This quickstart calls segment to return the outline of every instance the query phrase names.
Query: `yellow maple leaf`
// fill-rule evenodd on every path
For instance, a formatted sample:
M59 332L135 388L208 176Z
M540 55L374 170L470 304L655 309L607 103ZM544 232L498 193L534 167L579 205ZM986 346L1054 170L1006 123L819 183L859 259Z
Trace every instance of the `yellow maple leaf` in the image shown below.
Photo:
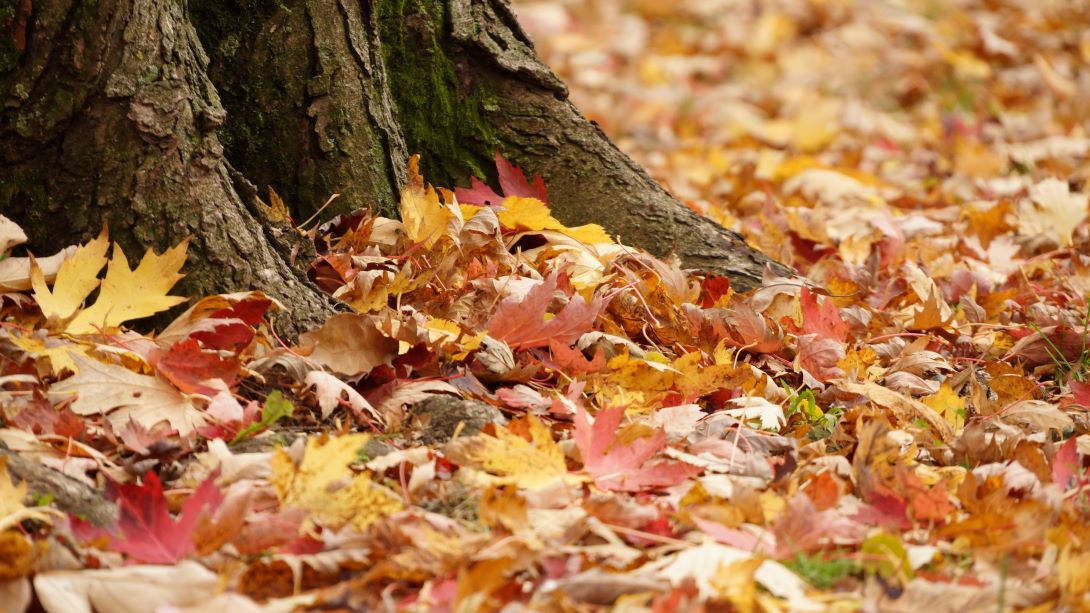
M572 228L566 226L552 216L548 206L536 198L512 196L505 199L502 204L502 209L497 210L497 217L503 226L510 229L535 231L554 230L584 243L590 244L599 243L612 243L611 239L602 227L596 224L588 224Z
M189 238L158 256L149 248L135 270L130 269L126 256L118 245L114 245L112 257L95 303L77 314L63 330L71 334L87 334L103 329L115 327L126 321L151 316L186 301L184 297L166 295L168 291L184 276L179 272L186 259L186 251ZM54 293L58 292L59 280L54 285Z
M42 363L40 358L48 359L53 374L57 375L66 370L77 373L78 367L71 355L78 354L90 358L88 346L58 338L52 338L47 341L35 336L16 334L11 334L8 338L17 346L39 359L39 372L42 372Z
M355 474L348 466L359 459L357 453L371 437L365 434L347 434L333 437L313 437L308 440L301 463L297 466L290 455L278 447L272 459L272 483L283 506L301 508L309 512L308 521L336 529L349 523L362 530L377 520L401 510L404 504L393 492L373 482L368 472Z
M471 437L458 438L448 443L444 452L447 457L460 465L483 471L482 480L494 485L513 484L523 488L534 489L545 487L568 475L563 452L553 439L549 429L530 413L527 417L527 424L531 440L527 441L502 426L496 426L496 435L479 434Z
M953 390L949 384L943 383L937 393L921 398L921 402L935 410L938 414L942 415L954 430L955 435L960 435L964 427L966 414L965 410L966 404L966 399L959 396Z
M401 219L409 238L414 244L422 243L425 248L430 248L445 234L449 222L454 215L451 209L441 203L435 190L430 185L426 185L419 171L419 155L413 155L408 162L408 180L402 191L400 205Z
M98 274L107 262L106 254L109 243L105 226L97 238L78 248L73 256L62 263L56 275L52 292L48 287L42 271L35 261L31 264L31 281L34 299L50 325L57 325L70 319L82 305L89 294L99 286Z

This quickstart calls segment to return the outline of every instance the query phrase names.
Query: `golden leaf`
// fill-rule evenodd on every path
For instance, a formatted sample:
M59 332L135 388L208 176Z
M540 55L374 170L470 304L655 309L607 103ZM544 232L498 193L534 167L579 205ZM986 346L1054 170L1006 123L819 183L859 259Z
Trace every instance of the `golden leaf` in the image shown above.
M109 244L105 226L97 238L78 248L73 256L62 263L56 275L52 293L47 286L42 272L36 262L32 263L31 278L34 299L50 324L61 323L71 319L87 297L99 284L98 273L107 262L106 254Z
M938 392L932 395L922 398L921 402L930 407L943 416L953 429L955 434L959 435L964 428L966 416L966 399L959 396L953 390L948 383L943 383Z
M485 472L484 480L498 485L514 484L521 488L534 489L545 487L568 475L563 452L553 439L549 429L530 413L526 418L531 441L520 437L502 426L496 426L496 435L479 434L472 437L454 439L446 446L445 455L453 461L465 467L470 467Z
M497 216L503 226L510 229L535 231L554 230L584 243L590 244L599 243L612 243L611 239L602 227L596 224L589 224L572 228L567 227L553 217L547 205L536 198L511 196L505 199L502 204L503 208L497 211Z
M348 434L333 437L313 437L308 440L302 461L297 467L290 455L281 448L277 449L272 459L272 483L283 506L301 508L309 512L308 521L337 529L349 523L361 531L376 520L402 510L403 502L387 489L373 482L368 471L357 475L348 466L358 460L358 452L371 437L364 434Z
M435 190L430 185L426 185L419 171L419 155L413 155L408 162L408 180L401 194L400 211L403 224L410 240L415 244L422 243L425 248L431 248L446 232L448 223L453 217L452 211L441 203Z
M77 314L68 324L64 331L70 334L89 334L101 329L113 328L124 322L153 315L186 301L184 297L166 295L168 291L183 277L179 272L186 259L186 253L189 238L159 256L149 249L135 270L130 270L128 262L121 248L115 244L112 256L95 303ZM59 276L53 292L69 291L61 285Z

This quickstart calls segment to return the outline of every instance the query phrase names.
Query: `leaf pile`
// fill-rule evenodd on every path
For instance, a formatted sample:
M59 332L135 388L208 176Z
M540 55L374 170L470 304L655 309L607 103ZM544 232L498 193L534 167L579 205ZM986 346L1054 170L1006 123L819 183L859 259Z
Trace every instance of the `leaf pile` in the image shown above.
M500 193L479 181L453 191L429 186L413 159L398 221L360 213L331 220L312 236L319 254L307 271L314 284L351 307L287 347L270 330L280 305L257 291L201 298L158 334L139 334L121 325L170 308L186 246L145 256L134 270L104 236L47 259L3 259L0 347L4 452L64 473L114 506L116 521L94 526L66 502L30 492L0 463L0 602L17 611L36 603L46 610L377 610L420 611L561 610L1079 610L1090 607L1090 507L1085 503L1090 449L1090 254L1087 113L1090 14L1071 4L770 2L575 2L523 3L518 10L588 112L679 195L806 276L769 279L749 293L614 242L599 226L566 227L549 213L547 185L497 155ZM26 240L19 228L0 218L0 243L6 251Z

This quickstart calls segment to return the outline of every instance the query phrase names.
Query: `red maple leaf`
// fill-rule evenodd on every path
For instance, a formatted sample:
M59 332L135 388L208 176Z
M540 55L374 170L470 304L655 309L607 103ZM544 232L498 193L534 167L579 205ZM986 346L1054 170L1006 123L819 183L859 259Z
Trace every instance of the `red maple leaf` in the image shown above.
M521 168L509 162L497 151L494 156L502 195L498 194L489 186L477 178L471 178L471 188L457 188L454 193L458 201L462 203L484 205L498 205L507 197L514 196L535 198L543 202L548 203L547 191L542 178L539 174L534 174L532 182L528 182Z
M842 343L847 339L850 330L848 324L842 319L838 307L830 300L826 300L820 305L817 298L807 287L803 287L799 297L803 320L802 333L812 333Z
M222 381L224 389L230 389L235 385L239 370L239 361L235 358L224 358L217 352L203 350L198 341L192 338L187 338L173 344L167 353L153 360L157 371L184 393L196 393L208 396L215 395L221 388L215 385L216 380Z
M584 408L577 404L574 419L575 428L574 439L584 461L584 470L595 478L595 483L604 489L619 491L638 491L676 485L700 472L699 468L683 463L652 459L665 445L666 435L662 429L657 429L652 436L638 438L626 444L617 443L616 434L624 413L623 406L600 411L592 424Z
M548 308L554 299L554 294L558 286L558 273L553 272L548 278L534 287L522 298L508 298L502 302L488 323L488 333L494 338L505 341L513 349L549 346L551 340L565 344L570 344L583 334L593 329L593 324L607 302L606 297L597 297L587 304L579 294L574 294L568 303L551 318L546 319Z
M175 564L189 555L196 549L192 536L198 520L203 513L214 513L222 502L223 496L214 483L216 473L209 477L187 498L177 519L172 519L159 477L149 471L142 485L130 484L111 484L110 488L112 497L118 505L119 519L109 545L111 549L123 553L139 561L156 564Z
M1075 437L1071 437L1061 446L1053 458L1051 472L1053 481L1064 491L1071 489L1075 484L1081 469L1081 465Z

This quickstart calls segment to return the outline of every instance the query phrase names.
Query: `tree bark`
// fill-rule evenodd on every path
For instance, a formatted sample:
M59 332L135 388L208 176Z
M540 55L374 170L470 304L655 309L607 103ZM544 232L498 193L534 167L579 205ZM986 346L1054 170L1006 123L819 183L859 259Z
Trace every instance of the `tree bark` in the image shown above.
M173 0L55 0L34 3L22 33L23 49L14 49L14 68L0 75L3 108L0 112L0 211L24 226L34 248L45 251L90 238L107 222L112 237L130 257L139 257L148 246L161 251L192 235L183 291L192 296L259 287L293 308L285 330L292 333L324 319L331 303L306 283L293 253L309 244L289 228L273 225L256 204L253 187L227 163L216 130L227 116L205 71L207 59L186 16L184 3ZM19 1L17 12L30 6Z
M291 307L290 332L326 317L330 304L300 277L308 247L299 234L266 218L251 180L281 192L300 220L311 215L334 191L342 195L325 215L369 205L387 215L394 211L409 151L423 153L425 174L437 185L466 185L470 176L491 176L494 150L545 178L556 217L571 225L595 221L628 242L662 256L675 251L688 266L729 275L741 289L755 284L766 265L787 272L728 230L696 215L657 185L569 103L564 85L539 59L504 0L85 0L0 0L0 23L14 34L0 44L0 212L25 226L34 249L43 251L89 238L107 221L113 238L133 257L149 246L161 249L193 235L184 291L193 296L259 287Z

